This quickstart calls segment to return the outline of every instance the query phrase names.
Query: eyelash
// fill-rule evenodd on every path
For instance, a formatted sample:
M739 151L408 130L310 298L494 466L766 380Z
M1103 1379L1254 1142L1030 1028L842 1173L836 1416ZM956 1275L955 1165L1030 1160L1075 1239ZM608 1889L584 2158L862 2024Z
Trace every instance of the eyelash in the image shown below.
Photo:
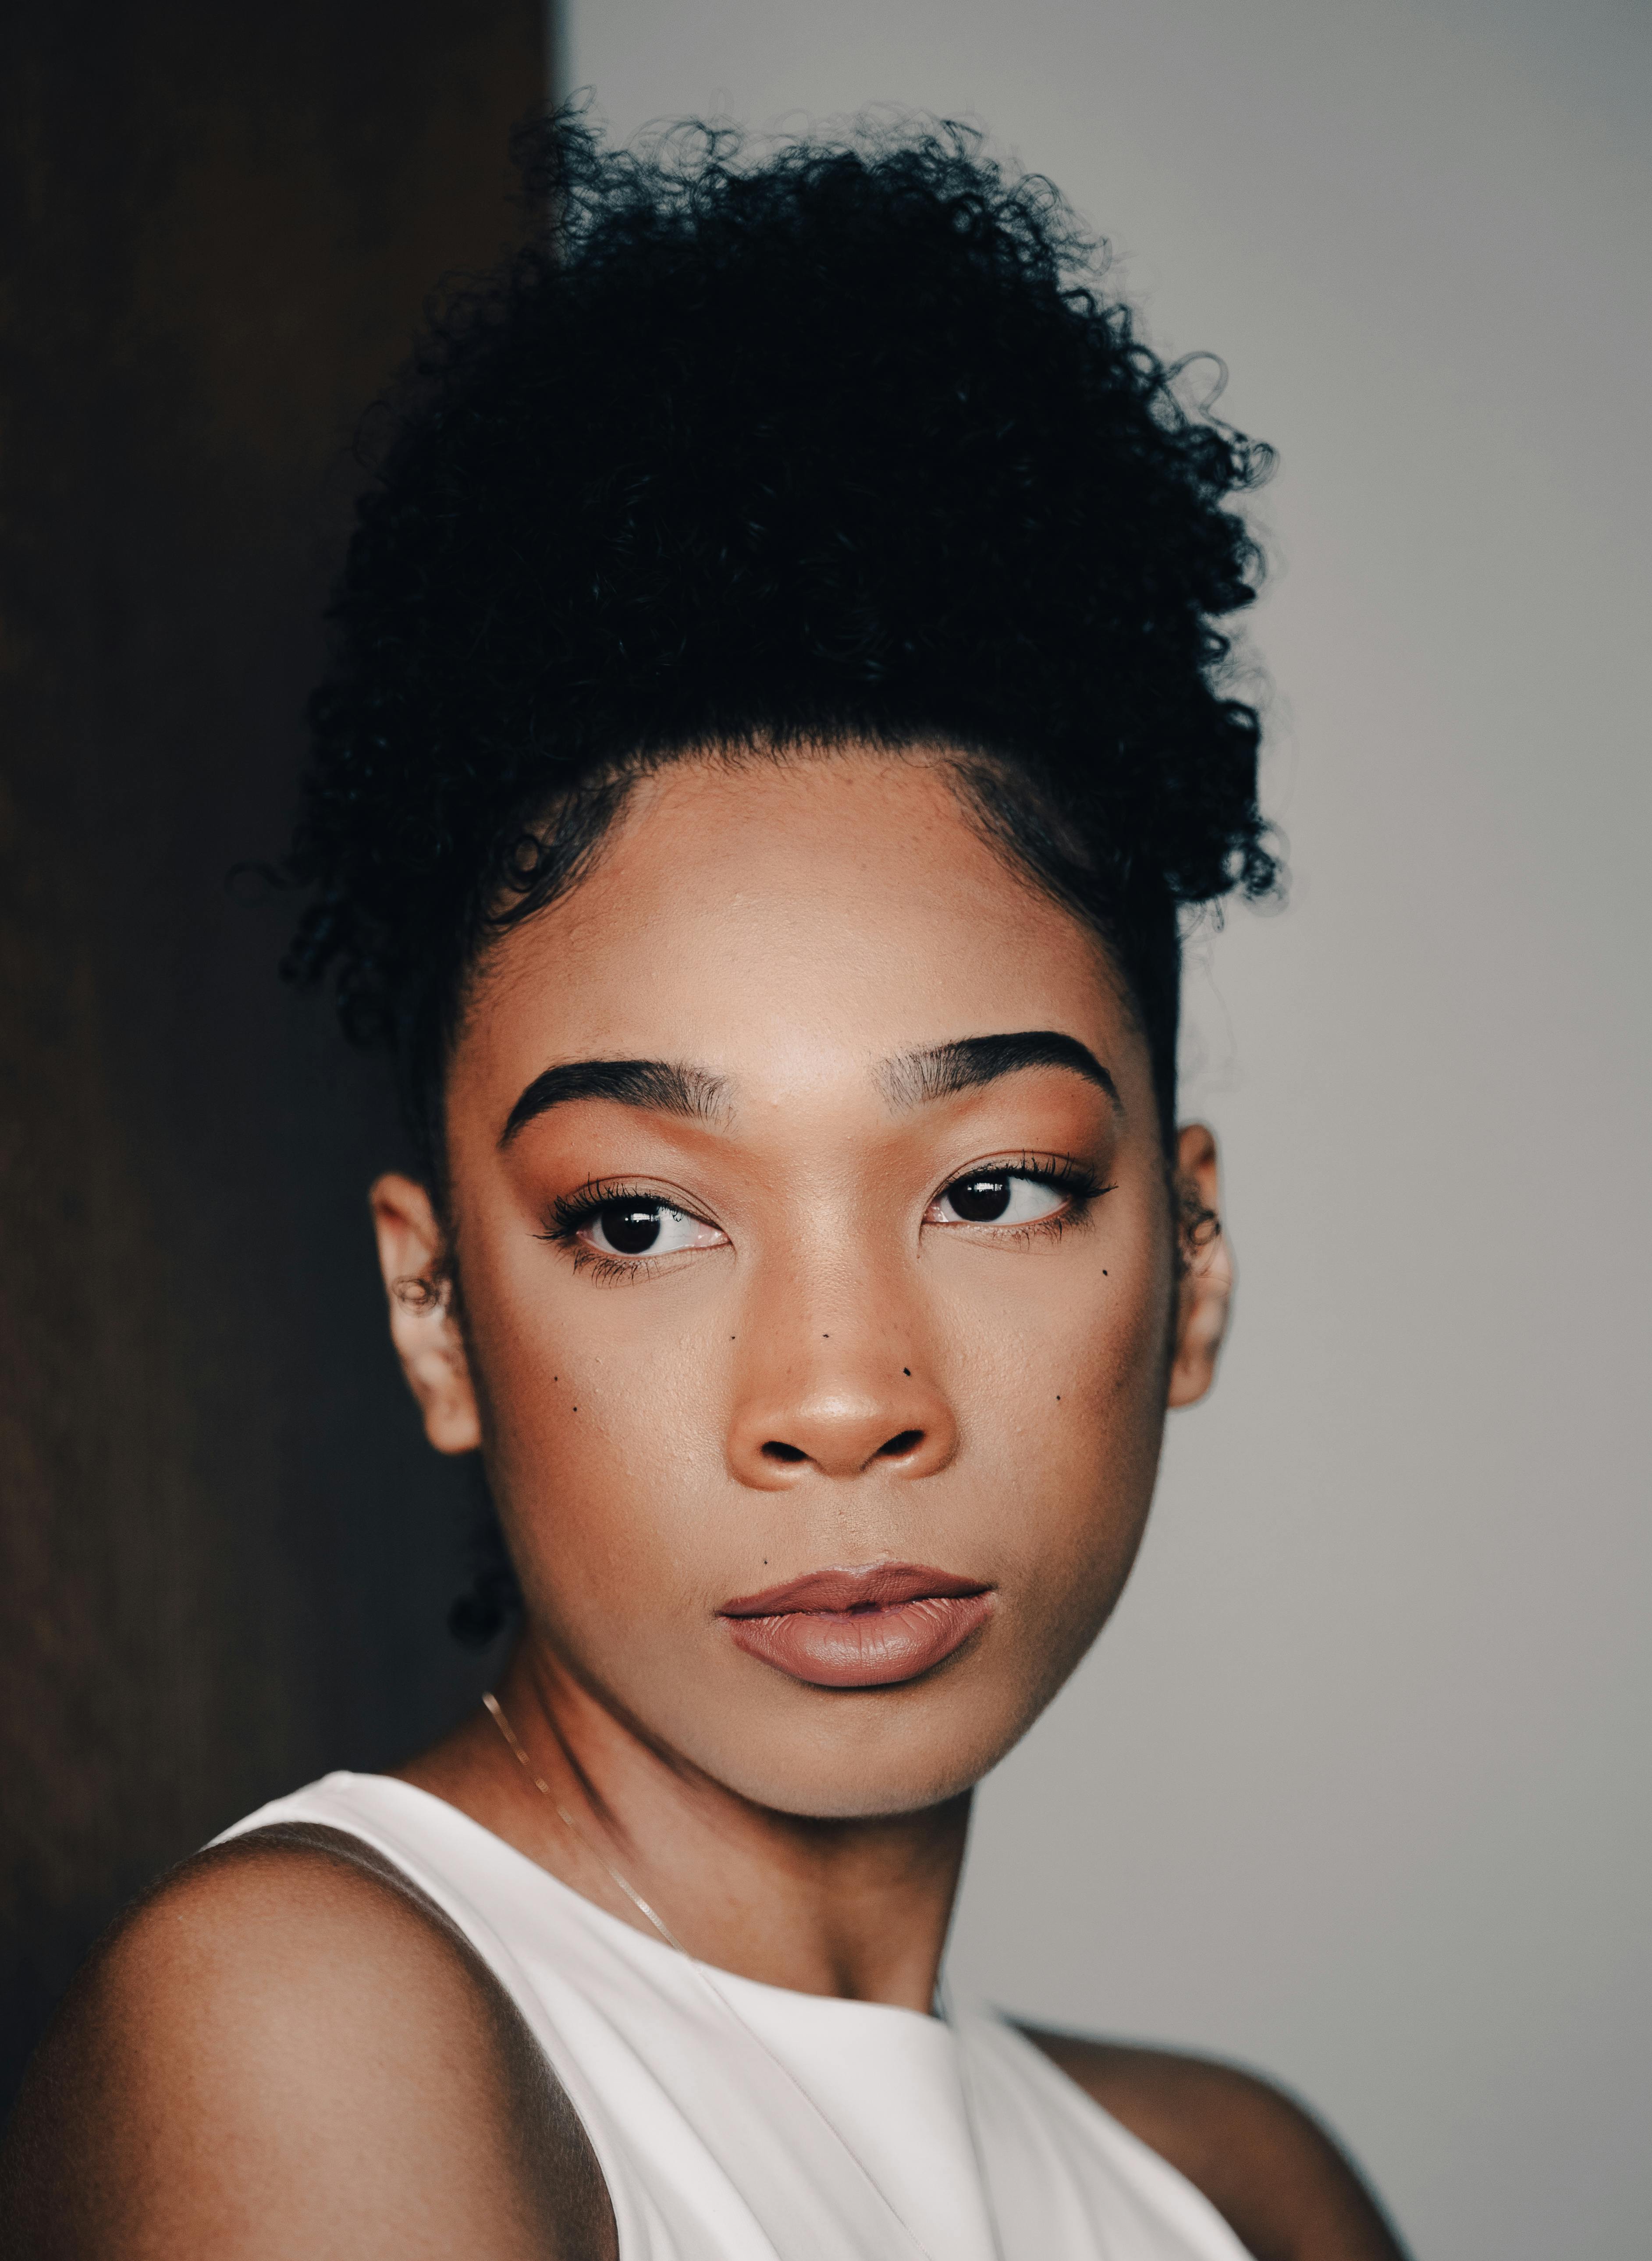
M985 1224L971 1228L954 1225L945 1229L1007 1232L1024 1246L1038 1238L1058 1238L1067 1227L1083 1222L1092 1203L1113 1188L1100 1183L1092 1171L1070 1156L1043 1157L1024 1153L1014 1160L995 1159L972 1166L946 1181L931 1199L942 1199L952 1186L997 1171L1007 1176L1052 1186L1067 1194L1068 1206L1058 1215L1024 1225L1005 1228ZM644 1188L621 1181L598 1181L557 1198L551 1208L552 1228L535 1237L568 1251L575 1273L590 1272L597 1283L615 1284L640 1279L657 1260L643 1256L623 1261L592 1248L578 1238L581 1230L608 1203L627 1201L660 1201L664 1206L683 1207Z

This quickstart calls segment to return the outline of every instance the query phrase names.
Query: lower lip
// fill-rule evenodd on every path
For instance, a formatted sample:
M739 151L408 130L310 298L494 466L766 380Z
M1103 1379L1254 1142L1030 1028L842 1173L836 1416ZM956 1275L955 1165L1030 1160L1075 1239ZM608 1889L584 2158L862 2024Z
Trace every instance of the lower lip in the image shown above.
M803 1611L726 1619L736 1647L802 1683L831 1688L875 1687L903 1683L924 1674L955 1652L985 1621L993 1609L990 1591L963 1596L921 1597L894 1605L848 1611Z

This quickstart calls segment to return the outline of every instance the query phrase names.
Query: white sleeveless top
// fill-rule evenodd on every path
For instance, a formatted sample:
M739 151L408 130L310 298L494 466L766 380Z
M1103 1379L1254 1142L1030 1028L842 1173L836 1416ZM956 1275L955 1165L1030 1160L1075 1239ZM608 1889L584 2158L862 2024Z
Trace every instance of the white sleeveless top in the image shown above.
M701 1965L595 1906L445 1801L392 1778L340 1772L252 1813L224 1835L297 1820L343 1831L374 1848L449 1915L514 2002L582 2121L605 2178L616 2221L620 2261L995 2261L994 2218L1004 2261L1246 2261L1242 2246L1204 2197L998 2017L972 2013L950 2023L902 2008L794 1992Z

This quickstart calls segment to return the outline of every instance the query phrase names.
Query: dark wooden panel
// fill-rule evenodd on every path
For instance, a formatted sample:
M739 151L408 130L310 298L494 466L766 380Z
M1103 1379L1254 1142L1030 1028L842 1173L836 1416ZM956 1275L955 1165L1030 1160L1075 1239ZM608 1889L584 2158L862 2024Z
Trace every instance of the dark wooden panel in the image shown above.
M247 1806L330 1765L380 1765L474 1700L479 1668L451 1646L442 1618L461 1576L464 1482L423 1450L383 1344L363 1190L394 1135L372 1080L337 1052L323 1011L284 996L273 978L286 912L237 901L225 874L283 840L323 598L348 512L354 420L400 357L437 276L492 260L512 230L506 138L544 85L544 21L533 0L298 0L278 9L62 0L9 11L1 36L0 406L0 1781L4 1848L0 2072L9 2082L75 1960L124 1896Z

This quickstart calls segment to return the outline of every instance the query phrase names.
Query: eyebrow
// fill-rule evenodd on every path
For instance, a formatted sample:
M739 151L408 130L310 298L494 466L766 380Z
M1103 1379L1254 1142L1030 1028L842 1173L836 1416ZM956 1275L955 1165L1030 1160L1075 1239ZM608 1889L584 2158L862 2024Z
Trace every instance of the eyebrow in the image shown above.
M1057 1067L1074 1073L1102 1089L1122 1113L1122 1102L1114 1078L1089 1048L1074 1037L1052 1030L1031 1030L970 1037L916 1051L884 1062L877 1072L880 1086L891 1105L906 1108L951 1096L1030 1068Z
M722 1110L728 1099L725 1080L686 1064L649 1059L590 1059L560 1064L545 1070L528 1085L514 1105L498 1144L504 1149L527 1123L559 1105L582 1100L600 1099L695 1120L707 1120Z
M1046 1030L973 1037L915 1051L880 1064L875 1077L887 1102L907 1109L979 1087L1026 1069L1053 1066L1073 1072L1102 1089L1122 1112L1122 1102L1113 1077L1088 1047L1070 1036ZM652 1059L589 1059L556 1065L532 1080L515 1102L499 1137L501 1150L530 1122L559 1105L597 1098L697 1121L710 1120L725 1109L729 1095L727 1080L687 1064Z

